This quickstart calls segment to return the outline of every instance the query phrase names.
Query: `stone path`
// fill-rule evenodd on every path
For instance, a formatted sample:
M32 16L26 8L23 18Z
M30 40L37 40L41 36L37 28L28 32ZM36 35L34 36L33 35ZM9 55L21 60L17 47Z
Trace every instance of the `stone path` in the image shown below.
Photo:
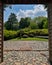
M41 65L41 63L45 64L45 63L47 64L48 63L48 60L47 59L49 57L49 54L48 51L44 51L44 52L41 51L40 52L34 52L34 51L9 51L9 52L4 52L4 60L6 64L5 65ZM47 56L47 58L43 55L42 54L45 54ZM7 63L6 60L7 60ZM41 53L43 53L41 54ZM20 63L18 64L18 63ZM15 64L16 63L16 64Z
M47 59L48 58L49 58L48 46L48 42L36 41L5 41L4 44L4 54L3 52L4 56L3 55L4 62L0 65L49 65L49 63ZM15 42L15 43L14 44L14 42Z
M4 44L4 50L26 50L24 51L29 50L48 50L48 42L40 41L5 41Z

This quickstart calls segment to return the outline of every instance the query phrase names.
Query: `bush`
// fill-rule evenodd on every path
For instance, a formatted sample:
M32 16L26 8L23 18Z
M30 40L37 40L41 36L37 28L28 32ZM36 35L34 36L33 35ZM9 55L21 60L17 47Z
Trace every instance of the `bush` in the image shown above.
M42 36L48 36L48 29L39 29L29 30L25 29L27 30L23 29L21 30L15 31L13 31L9 30L11 31L5 30L4 31L4 40L7 40L19 37L22 38L22 37L25 38L29 37Z
M24 31L23 30L19 30L18 32L17 30L17 37L22 37L24 35Z
M21 36L22 37L24 35L28 35L30 33L28 32L29 30L25 28L25 29L18 30L17 32L17 36L20 37Z
M37 30L35 33L36 35L40 35L40 31Z
M17 37L17 32L16 31L12 31L4 30L4 40L7 40L12 39Z
M36 35L43 36L48 36L48 29L40 29L36 31Z
M48 29L37 29L31 30L33 29L29 30L25 29L27 30L23 29L22 30L18 32L18 37L19 37L21 33L21 37L24 35L28 35L29 37L40 36L48 36Z
M43 36L48 36L48 30L46 29L42 29L41 33L39 34Z

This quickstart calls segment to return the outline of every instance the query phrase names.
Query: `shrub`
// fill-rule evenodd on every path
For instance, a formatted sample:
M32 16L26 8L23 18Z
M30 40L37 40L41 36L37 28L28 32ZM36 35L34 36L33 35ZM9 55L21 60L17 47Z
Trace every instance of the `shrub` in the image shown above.
M48 30L46 29L42 29L42 34L40 35L48 36Z
M23 30L19 30L18 32L17 30L17 37L22 37L24 35L24 31Z
M18 37L17 36L17 32L16 31L12 31L4 30L4 40L8 40L14 38Z
M48 36L48 29L36 29L32 30L32 29L27 31L26 29L26 32L23 28L22 30L14 31L9 30L8 32L8 30L4 30L4 40L7 40L19 37L21 38L24 37L24 38L31 37L35 37L36 35L39 36Z
M37 30L36 33L36 35L40 35L40 31Z
M25 32L27 32L31 30L30 28L23 28L25 29L20 29L23 30Z
M36 35L43 36L48 36L48 29L38 29L40 30L36 30Z

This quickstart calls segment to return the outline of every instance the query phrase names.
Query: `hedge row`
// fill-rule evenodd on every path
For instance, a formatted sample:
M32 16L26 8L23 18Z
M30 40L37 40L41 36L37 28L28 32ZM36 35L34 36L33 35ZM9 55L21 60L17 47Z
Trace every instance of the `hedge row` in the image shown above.
M40 29L32 30L28 29L30 30L26 29L22 29L17 31L12 31L4 30L4 40L8 40L13 38L20 37L21 39L21 37L25 38L29 37L42 36L48 36L48 30L46 29Z
M33 30L29 29L30 30L22 29L17 32L21 34L21 35L25 35L23 34L30 36L28 35L39 36L48 36L48 29L37 29Z
M16 31L12 31L4 30L4 40L8 40L14 38L18 37L17 36L17 32Z

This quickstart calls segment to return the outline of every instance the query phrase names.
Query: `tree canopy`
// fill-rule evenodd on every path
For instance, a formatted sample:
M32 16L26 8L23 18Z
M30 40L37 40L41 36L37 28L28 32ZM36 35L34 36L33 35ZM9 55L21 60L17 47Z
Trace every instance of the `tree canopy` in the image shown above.
M11 30L17 30L26 28L35 29L47 29L48 27L48 21L47 17L40 16L32 19L29 17L23 18L22 17L18 23L18 20L16 16L16 14L12 13L11 13L8 19L9 20L5 22L4 25L4 29Z
M9 30L15 30L15 27L17 30L18 26L17 28L18 24L18 21L15 14L13 13L11 13L9 17L7 22L5 22L5 28Z

